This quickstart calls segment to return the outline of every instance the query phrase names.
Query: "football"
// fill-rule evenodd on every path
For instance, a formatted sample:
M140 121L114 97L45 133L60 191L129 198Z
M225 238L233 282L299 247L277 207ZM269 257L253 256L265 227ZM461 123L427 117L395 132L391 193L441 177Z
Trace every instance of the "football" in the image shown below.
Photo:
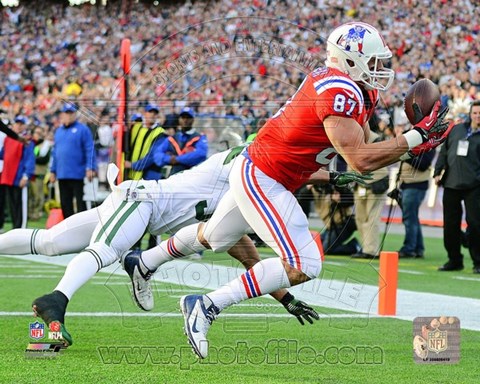
M408 119L413 126L423 119L423 117L429 115L436 101L440 99L440 92L438 87L431 80L424 78L414 83L408 90L404 99L404 109ZM413 107L414 102L420 107L421 116L416 116Z

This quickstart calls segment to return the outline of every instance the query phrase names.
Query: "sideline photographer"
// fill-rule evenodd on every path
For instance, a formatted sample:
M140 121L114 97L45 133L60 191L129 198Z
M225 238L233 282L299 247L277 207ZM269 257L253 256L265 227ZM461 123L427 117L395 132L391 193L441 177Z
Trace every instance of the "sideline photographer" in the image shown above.
M357 185L354 192L355 214L356 224L363 250L352 255L353 258L374 259L379 257L381 244L379 235L380 231L379 227L380 223L382 210L386 199L386 195L389 185L389 178L388 169L385 167L372 172L373 179L365 185ZM372 130L370 133L370 142L374 142L381 141L380 136Z
M357 239L353 237L349 242L345 243L353 234L356 230L355 219L353 212L354 199L353 198L353 191L347 187L335 187L331 185L317 186L312 187L316 211L325 224L326 228L324 232L322 232L321 237L322 243L326 254L333 255L351 255L357 252L361 252L361 247Z

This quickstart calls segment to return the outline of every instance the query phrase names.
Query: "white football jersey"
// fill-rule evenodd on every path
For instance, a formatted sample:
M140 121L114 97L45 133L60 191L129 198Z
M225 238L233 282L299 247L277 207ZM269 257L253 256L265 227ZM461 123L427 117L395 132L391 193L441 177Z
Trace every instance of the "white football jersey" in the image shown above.
M119 187L124 190L129 188L128 199L145 202L152 202L153 209L148 226L149 232L155 234L174 233L183 226L205 220L213 213L222 197L229 188L229 174L235 160L244 148L239 146L230 150L215 154L200 164L184 172L178 173L164 180L154 181L147 181L143 180L123 182Z

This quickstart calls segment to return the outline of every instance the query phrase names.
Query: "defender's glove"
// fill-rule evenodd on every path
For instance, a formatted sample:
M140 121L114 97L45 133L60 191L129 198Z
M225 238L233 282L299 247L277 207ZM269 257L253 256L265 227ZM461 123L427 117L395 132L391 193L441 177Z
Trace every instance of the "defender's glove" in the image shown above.
M311 324L313 324L312 318L319 321L319 317L318 313L304 302L299 300L296 300L292 294L288 293L281 299L281 303L289 313L296 317L301 324L304 325L304 319Z
M434 105L430 114L426 116L413 127L413 130L417 131L421 135L422 139L422 143L425 143L432 139L438 140L447 130L449 126L449 122L444 122L443 120L448 112L448 107L444 107L440 112L441 103L438 100ZM421 116L421 110L415 102L413 105L415 116Z
M330 171L329 176L329 183L335 186L340 187L346 186L352 182L354 182L363 185L367 185L366 180L372 180L373 176L369 173L364 175L356 172L344 172Z

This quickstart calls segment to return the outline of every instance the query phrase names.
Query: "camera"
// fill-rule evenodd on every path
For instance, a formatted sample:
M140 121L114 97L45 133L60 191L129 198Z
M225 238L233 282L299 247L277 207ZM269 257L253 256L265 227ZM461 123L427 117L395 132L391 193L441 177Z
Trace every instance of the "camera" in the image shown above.
M400 189L396 188L391 191L387 193L387 196L392 199L396 201L398 205L402 208L401 199L402 201L402 192Z
M353 189L349 186L335 186L331 184L323 184L319 185L314 185L315 190L320 193L327 194L332 194L336 191L340 193L341 194L353 194Z
M322 194L332 194L334 190L334 186L330 184L323 184L317 185L319 184L315 185L314 184L314 189L318 192Z

